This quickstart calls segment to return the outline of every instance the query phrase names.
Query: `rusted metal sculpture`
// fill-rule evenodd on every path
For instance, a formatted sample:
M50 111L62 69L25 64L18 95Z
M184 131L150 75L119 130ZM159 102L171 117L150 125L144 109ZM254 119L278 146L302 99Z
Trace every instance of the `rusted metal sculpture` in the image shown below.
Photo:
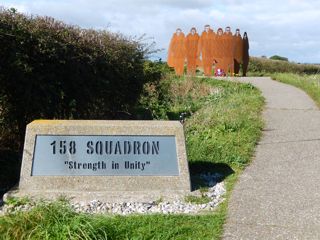
M212 68L214 56L213 55L213 44L215 36L215 34L211 28L210 29L210 25L205 25L205 28L201 35L199 42L198 49L198 53L201 54L202 59L202 63L204 71L205 76L211 76L212 74Z
M243 43L242 38L240 33L240 29L236 29L236 32L234 36L234 74L237 75L239 74L240 68L240 64L242 64L243 60Z
M243 39L243 59L242 57L243 64L242 66L243 76L246 76L249 62L249 40L246 32L244 32Z
M190 32L185 38L185 36L180 28L178 28L172 37L168 52L168 65L174 68L176 75L183 75L184 71L184 67L185 59L187 62L187 72L191 75L195 75L197 67L198 66L202 65L205 76L211 76L213 64L215 65L215 75L221 76L222 75L238 75L240 70L240 66L242 63L243 76L246 76L249 60L249 41L246 31L241 39L240 29L236 29L235 35L233 35L230 27L227 26L224 33L222 28L217 29L217 35L210 27L210 25L205 25L200 37L195 28L191 28Z
M199 65L199 57L198 46L200 37L196 30L196 28L192 27L194 28L191 28L190 32L187 36L185 40L186 55L187 61L187 71L189 75L195 75L197 66L198 63Z
M186 55L185 42L185 36L181 29L179 27L174 34L171 40L168 52L168 64L169 66L174 68L175 70L176 75L180 76L183 75L184 69L184 64Z

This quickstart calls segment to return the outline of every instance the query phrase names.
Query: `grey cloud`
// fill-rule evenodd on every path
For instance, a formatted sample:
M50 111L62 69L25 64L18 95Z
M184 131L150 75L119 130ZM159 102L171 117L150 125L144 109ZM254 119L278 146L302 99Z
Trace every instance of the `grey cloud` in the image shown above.
M177 27L181 27L185 32L189 32L190 28L194 26L201 32L205 24L209 24L215 29L229 25L234 29L239 27L242 32L247 30L251 43L250 53L255 56L280 54L298 62L320 62L320 54L317 45L320 41L320 32L317 31L320 12L320 0L314 0L303 1L297 0L259 0L255 1L241 0L138 0L106 0L81 1L71 0L67 1L41 0L28 1L24 0L12 0L6 2L4 6L16 6L18 10L34 14L48 15L64 21L84 27L101 28L107 28L113 31L138 36L145 33L156 41L158 48L167 48L172 34ZM166 50L156 56L166 58Z

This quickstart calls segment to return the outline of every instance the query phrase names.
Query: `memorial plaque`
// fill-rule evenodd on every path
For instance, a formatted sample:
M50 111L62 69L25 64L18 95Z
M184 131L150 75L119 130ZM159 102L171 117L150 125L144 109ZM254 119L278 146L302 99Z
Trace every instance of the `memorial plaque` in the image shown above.
M37 135L35 141L35 146L32 170L31 176L44 176L95 175L114 176L121 175L128 176L132 175L151 176L172 176L179 175L175 140L175 136L107 136L47 135Z
M62 120L37 120L27 126L19 186L18 190L9 192L6 196L28 196L54 198L64 195L77 201L82 200L120 201L133 200L155 200L161 197L170 199L180 197L191 192L190 179L186 153L183 126L177 121L112 121Z

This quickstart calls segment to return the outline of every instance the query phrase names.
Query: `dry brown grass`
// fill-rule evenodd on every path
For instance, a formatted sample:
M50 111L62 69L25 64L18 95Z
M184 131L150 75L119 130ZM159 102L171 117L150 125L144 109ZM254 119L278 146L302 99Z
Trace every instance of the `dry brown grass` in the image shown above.
M189 96L193 100L197 100L210 94L214 91L213 87L202 81L201 80L189 77L186 77L184 80L180 81L176 81L172 83L170 90L170 95L175 98L183 98Z

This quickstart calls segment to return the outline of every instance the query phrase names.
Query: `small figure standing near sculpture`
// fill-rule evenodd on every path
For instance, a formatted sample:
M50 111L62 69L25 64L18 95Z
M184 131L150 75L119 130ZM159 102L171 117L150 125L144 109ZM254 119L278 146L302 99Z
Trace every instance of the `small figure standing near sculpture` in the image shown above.
M176 75L180 76L183 75L184 71L184 66L186 54L185 43L185 36L181 29L179 27L174 34L171 40L168 52L168 64L169 66L174 68L175 70Z

